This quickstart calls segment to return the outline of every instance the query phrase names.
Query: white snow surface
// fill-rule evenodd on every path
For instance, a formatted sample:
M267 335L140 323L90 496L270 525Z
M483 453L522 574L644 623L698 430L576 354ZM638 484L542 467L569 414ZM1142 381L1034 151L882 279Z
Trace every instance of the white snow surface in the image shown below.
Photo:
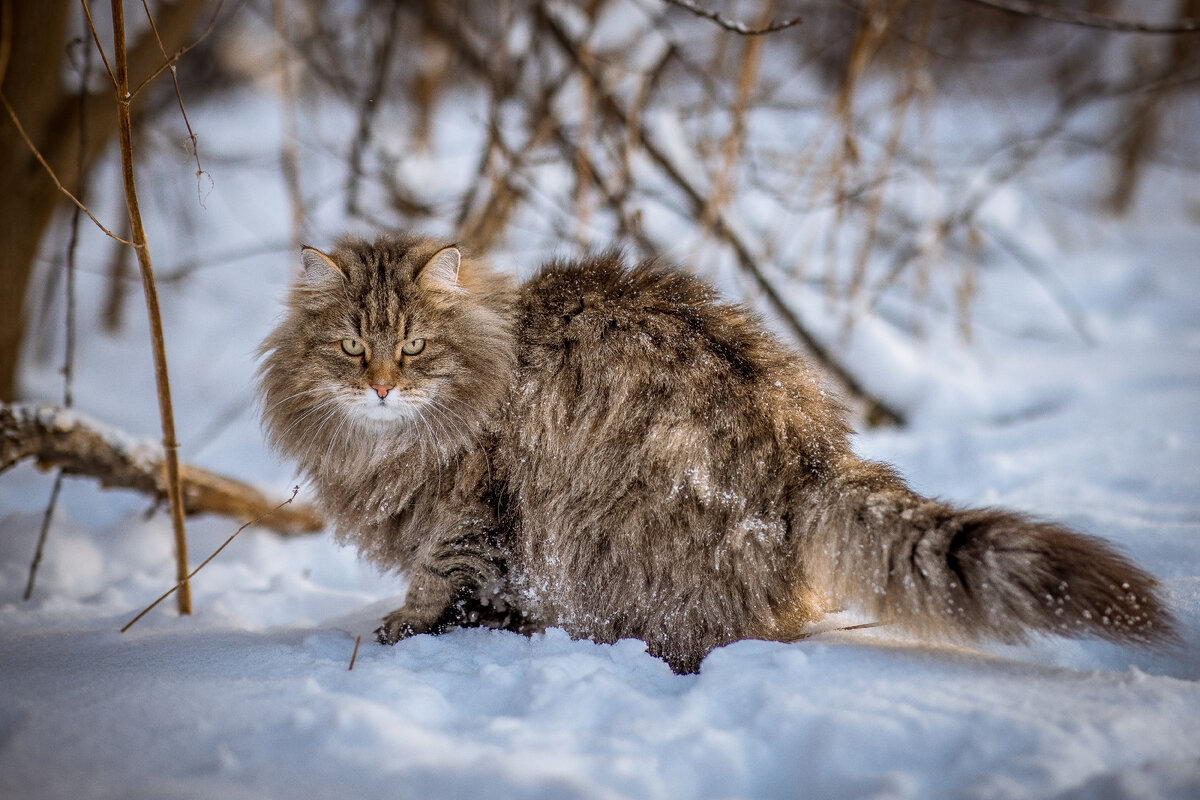
M960 503L1006 506L1062 521L1112 542L1160 578L1180 626L1181 644L1154 652L1097 642L1040 639L1028 645L961 647L914 641L888 629L834 631L862 619L843 613L797 644L744 641L714 651L696 676L675 676L636 640L601 646L554 630L534 637L467 629L381 647L370 637L379 617L402 602L403 578L383 576L323 535L290 539L248 528L193 580L195 614L182 619L165 602L123 635L118 629L174 582L169 521L139 497L67 480L32 600L20 599L52 479L25 465L0 476L0 798L935 798L1197 798L1200 786L1200 227L1182 211L1163 215L1152 205L1124 221L1103 220L1030 243L1087 310L1095 345L1082 344L1035 281L984 271L969 347L946 324L917 341L889 326L885 306L837 343L855 371L911 412L911 426L858 436L859 453L894 463L923 492ZM266 451L254 410L254 348L273 323L294 261L278 244L287 240L286 205L274 163L264 159L258 175L216 170L215 189L197 209L189 173L148 207L151 244L164 274L196 257L218 264L163 287L164 310L183 459L255 482L284 499L295 478ZM131 293L124 331L100 333L95 302L82 302L76 397L80 410L136 436L157 439L157 413L140 299ZM61 322L51 319L30 348L22 380L31 399L53 402L60 396ZM271 110L191 109L193 126L232 139L279 128ZM79 296L101 297L108 244L84 230ZM192 564L209 555L237 526L226 519L199 518L189 524ZM796 288L789 299L817 329L839 332L822 299ZM189 224L180 223L171 197L190 195ZM341 185L313 168L310 185ZM1012 231L1025 227L1018 193Z

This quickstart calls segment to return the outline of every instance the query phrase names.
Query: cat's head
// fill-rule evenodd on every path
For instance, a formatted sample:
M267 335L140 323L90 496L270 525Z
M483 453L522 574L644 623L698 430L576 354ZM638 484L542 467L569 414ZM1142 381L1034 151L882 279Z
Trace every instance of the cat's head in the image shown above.
M328 253L307 246L302 253L304 271L291 290L286 317L262 344L260 376L264 421L273 444L287 454L304 459L313 452L331 455L339 446L362 446L361 436L400 447L406 441L445 452L471 437L507 387L512 361L511 324L507 308L506 284L450 243L426 237L394 236L376 240L344 239Z

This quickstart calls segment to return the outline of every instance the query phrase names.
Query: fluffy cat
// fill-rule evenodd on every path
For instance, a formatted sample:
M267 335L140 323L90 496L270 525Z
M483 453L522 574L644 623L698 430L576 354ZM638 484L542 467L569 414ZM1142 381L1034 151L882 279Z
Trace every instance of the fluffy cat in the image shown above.
M829 610L849 606L920 635L1019 641L1035 631L1149 644L1172 638L1172 624L1152 578L1099 540L1006 511L958 509L913 493L891 468L855 457L841 413L800 358L769 334L745 307L720 302L714 290L694 277L652 261L628 267L615 252L578 262L553 262L519 287L446 242L415 236L388 236L373 242L345 238L328 255L308 247L283 320L262 344L261 391L265 426L273 446L299 463L338 535L386 569L404 570L412 579L404 605L387 616L377 634L384 643L457 625L487 625L530 633L550 625L602 643L635 636L679 673L694 672L711 649L745 637L790 641Z

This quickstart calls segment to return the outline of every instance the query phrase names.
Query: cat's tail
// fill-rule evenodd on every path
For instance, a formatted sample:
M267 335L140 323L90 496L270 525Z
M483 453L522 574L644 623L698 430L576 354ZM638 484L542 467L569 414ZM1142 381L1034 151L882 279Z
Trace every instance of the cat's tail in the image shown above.
M1148 644L1174 641L1172 618L1158 592L1156 580L1102 541L1051 523L1035 521L1016 513L989 509L958 509L913 493L889 467L850 458L814 500L818 511L806 569L815 588L823 587L834 605L854 607L878 620L919 634L958 639L993 639L1018 643L1036 631L1072 637L1095 636L1114 641Z

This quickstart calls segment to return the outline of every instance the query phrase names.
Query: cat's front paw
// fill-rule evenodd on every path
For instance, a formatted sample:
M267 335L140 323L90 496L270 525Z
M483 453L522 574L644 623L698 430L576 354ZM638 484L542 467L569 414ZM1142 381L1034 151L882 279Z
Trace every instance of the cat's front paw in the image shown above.
M380 643L389 645L394 644L401 640L426 631L416 623L405 609L399 609L387 615L383 620L383 625L376 629L375 633Z

